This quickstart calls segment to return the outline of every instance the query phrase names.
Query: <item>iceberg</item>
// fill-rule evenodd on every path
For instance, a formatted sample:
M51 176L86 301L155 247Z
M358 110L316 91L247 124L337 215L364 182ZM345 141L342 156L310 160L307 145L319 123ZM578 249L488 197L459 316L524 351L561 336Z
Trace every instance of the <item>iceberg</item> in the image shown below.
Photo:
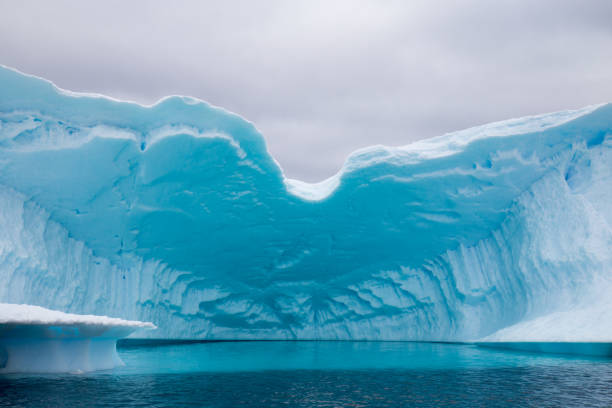
M150 106L61 90L48 81L0 67L0 279L0 302L33 304L73 313L107 314L156 323L160 329L146 333L148 337L206 339L340 339L460 341L482 339L514 326L512 338L527 341L533 333L520 329L525 322L540 321L543 332L551 328L545 316L556 316L560 327L568 327L580 309L594 312L581 314L585 328L572 334L572 339L610 338L593 319L608 308L607 296L612 287L612 103L488 124L399 147L374 146L352 153L337 174L317 184L287 178L268 151L264 139L253 124L235 114L193 98L172 95Z
M0 374L9 373L51 373L62 372L77 373L114 368L123 364L116 351L116 340L127 336L138 329L155 329L154 324L136 321L130 321L102 316L69 314L43 308L38 306L0 303Z

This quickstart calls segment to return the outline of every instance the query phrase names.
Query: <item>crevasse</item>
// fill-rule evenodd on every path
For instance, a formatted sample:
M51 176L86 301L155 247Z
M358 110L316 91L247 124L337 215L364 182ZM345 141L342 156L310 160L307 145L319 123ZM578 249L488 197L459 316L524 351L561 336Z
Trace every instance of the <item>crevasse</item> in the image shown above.
M376 146L353 153L338 174L321 183L311 184L285 178L253 125L236 115L191 98L169 97L148 108L99 96L68 93L43 80L2 68L0 74L0 259L0 302L34 304L67 312L99 314L153 322L160 328L149 336L191 338L399 339L458 340L511 337L526 340L536 331L542 339L567 338L584 341L611 337L596 321L611 313L607 294L612 287L612 104L494 123L399 147ZM554 329L547 316L556 316Z

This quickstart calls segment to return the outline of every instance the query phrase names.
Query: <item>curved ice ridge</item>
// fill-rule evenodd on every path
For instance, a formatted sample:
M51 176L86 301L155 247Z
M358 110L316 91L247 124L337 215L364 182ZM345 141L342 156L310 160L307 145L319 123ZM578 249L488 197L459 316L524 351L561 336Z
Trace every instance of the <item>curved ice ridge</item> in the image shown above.
M606 307L605 294L612 286L610 273L612 238L612 104L494 123L397 148L377 146L353 153L336 176L315 185L285 178L253 125L238 116L189 97L169 97L150 107L61 91L48 82L0 68L0 261L0 301L33 303L77 313L106 313L159 323L153 336L194 338L280 338L464 340L485 337L505 327L558 312Z
M138 329L155 329L154 324L137 321L131 321L103 316L70 314L31 305L0 303L0 373L28 373L70 372L75 373L114 368L123 364L116 351L116 340L127 336Z

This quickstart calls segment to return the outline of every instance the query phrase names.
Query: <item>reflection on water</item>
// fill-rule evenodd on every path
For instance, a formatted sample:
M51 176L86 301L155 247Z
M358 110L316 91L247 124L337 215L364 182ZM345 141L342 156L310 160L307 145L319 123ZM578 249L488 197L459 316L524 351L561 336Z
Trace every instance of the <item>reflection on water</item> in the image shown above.
M453 344L385 342L225 342L121 348L119 352L127 366L116 370L86 375L38 376L0 376L0 407L32 406L37 407L234 407L238 406L279 407L436 406L612 406L612 360L509 352L481 349L473 346Z

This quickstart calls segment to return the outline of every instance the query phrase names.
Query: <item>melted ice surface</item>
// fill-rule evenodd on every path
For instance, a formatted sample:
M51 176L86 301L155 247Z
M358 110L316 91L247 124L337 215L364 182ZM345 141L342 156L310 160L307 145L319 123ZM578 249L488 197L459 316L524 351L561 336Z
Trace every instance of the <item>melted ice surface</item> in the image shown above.
M401 147L375 146L352 153L339 173L318 184L286 179L254 126L241 117L192 98L171 96L149 107L98 96L75 94L57 89L49 82L0 68L0 254L0 301L35 304L76 313L104 313L159 323L152 336L193 338L388 339L453 340L482 338L506 327L552 314L599 306L611 284L612 254L612 104L505 121L469 129Z

